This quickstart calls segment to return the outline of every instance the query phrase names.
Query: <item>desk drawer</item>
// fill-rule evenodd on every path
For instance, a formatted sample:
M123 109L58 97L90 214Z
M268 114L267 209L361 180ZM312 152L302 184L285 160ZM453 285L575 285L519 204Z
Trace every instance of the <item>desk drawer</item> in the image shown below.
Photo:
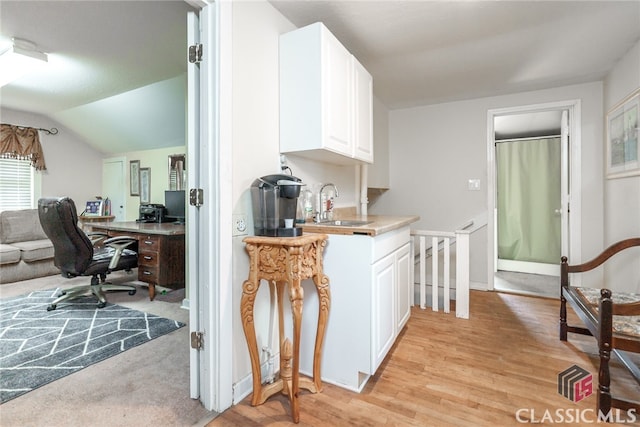
M158 267L159 263L159 257L157 252L140 251L138 257L138 263L140 266L153 267Z
M161 240L160 236L155 236L146 235L140 236L139 243L139 253L148 252L159 252L161 244Z
M157 267L150 267L142 265L138 267L138 280L149 283L159 283L158 278L159 276Z

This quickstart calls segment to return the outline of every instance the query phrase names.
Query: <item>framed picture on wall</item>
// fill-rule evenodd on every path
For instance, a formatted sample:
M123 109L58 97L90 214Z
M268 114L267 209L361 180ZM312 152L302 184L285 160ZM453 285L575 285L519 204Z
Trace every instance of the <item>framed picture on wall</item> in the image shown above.
M139 172L140 194L140 204L150 204L150 168L140 168Z
M129 161L130 165L130 196L139 196L140 194L139 176L140 166L140 160Z
M608 179L640 175L640 165L639 150L640 146L639 129L640 103L640 87L634 91L634 92L619 103L608 112L606 125L607 131L606 142L607 146L606 157L606 173Z

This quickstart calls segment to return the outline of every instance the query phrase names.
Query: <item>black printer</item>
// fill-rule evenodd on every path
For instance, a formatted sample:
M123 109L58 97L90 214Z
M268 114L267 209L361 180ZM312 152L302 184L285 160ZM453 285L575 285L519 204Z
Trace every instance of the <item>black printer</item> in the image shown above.
M165 221L166 210L163 204L141 204L139 208L139 217L137 222L157 223L161 223Z

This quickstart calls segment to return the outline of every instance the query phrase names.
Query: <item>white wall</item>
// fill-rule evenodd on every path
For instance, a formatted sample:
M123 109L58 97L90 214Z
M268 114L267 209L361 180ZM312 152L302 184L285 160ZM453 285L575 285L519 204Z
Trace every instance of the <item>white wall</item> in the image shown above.
M257 177L280 172L279 138L279 102L278 47L279 35L296 28L266 1L251 1L233 3L233 186L232 193L234 213L248 216L249 234L253 234L253 224L250 195L250 185ZM239 312L242 281L248 277L248 258L242 241L243 236L233 238L233 276L236 283L233 292L233 342L234 364L233 380L236 388L236 400L243 393L249 392L251 367ZM339 196L335 201L336 208L356 206L356 175L354 166L336 166L289 154L286 161L294 175L300 178L312 189L321 183L332 182L339 188ZM277 350L274 342L269 343L268 287L263 283L255 305L258 346L270 345Z
M126 158L125 184L127 189L126 206L126 211L125 216L127 221L136 220L139 216L140 196L130 196L130 183L129 162L135 160L140 160L140 168L150 168L150 203L164 204L164 191L169 189L169 180L168 157L175 154L186 154L186 146L182 145L180 146L148 150L132 151L108 156L111 157L122 157ZM189 167L189 159L187 159L185 167Z
M234 213L247 215L250 235L254 233L249 188L257 177L280 172L279 139L279 103L278 44L280 34L296 28L266 1L233 2L233 146L232 196ZM242 240L244 236L233 238L233 352L234 356L233 379L235 390L234 399L238 399L251 391L251 369L249 356L240 318L240 300L242 293L242 283L248 276L248 258ZM340 196L336 201L337 206L346 205L353 196L355 184L355 173L353 167L330 166L294 156L287 156L294 174L310 185L321 182L333 182L339 187ZM263 282L255 304L255 319L258 347L268 345L277 350L275 341L269 342L269 308L268 286Z
M582 201L582 254L588 254L601 247L603 239L602 144L602 83L591 83L537 91L395 110L390 111L389 128L390 188L371 209L369 213L384 214L417 214L422 219L412 227L436 230L453 230L466 221L487 211L487 110L578 99L582 102L582 152L583 191L580 196ZM486 228L471 236L471 282L487 284L487 241ZM468 191L467 180L481 179L481 191Z
M279 173L278 54L278 34L296 28L267 3L261 2L233 2L233 143L232 147L233 167L233 186L232 195L235 213L244 213L249 218L250 234L253 226L249 189L254 179L267 174ZM237 382L244 380L245 387L236 391L233 396L246 393L246 382L251 373L250 361L240 316L240 300L242 293L242 283L248 276L248 258L241 237L234 237L233 242L233 276L235 281L233 291L233 352L234 356L233 377L234 387L238 387ZM268 344L268 285L261 288L255 303L255 319L258 348Z
M604 245L607 246L619 240L631 237L640 237L640 176L634 176L609 180L605 178L604 187L604 207L605 233ZM604 109L605 113L630 94L640 86L640 41L616 64L604 81ZM640 250L634 249L621 254L608 261L605 268L605 284L615 290L631 292L640 292ZM606 136L606 125L603 141Z
M2 123L49 129L55 126L60 132L56 135L49 135L40 131L40 139L47 167L46 171L36 172L36 179L41 178L41 191L37 196L48 197L67 196L74 200L78 209L82 209L85 201L93 199L102 193L102 163L103 153L93 149L82 139L62 125L42 115L3 108L0 111Z

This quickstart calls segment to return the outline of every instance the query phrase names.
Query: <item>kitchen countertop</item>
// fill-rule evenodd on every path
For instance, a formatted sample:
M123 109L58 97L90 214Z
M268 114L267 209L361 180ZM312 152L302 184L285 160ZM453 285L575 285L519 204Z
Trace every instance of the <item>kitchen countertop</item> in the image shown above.
M363 235L376 236L406 226L419 220L419 216L396 216L374 215L341 215L335 220L345 220L372 221L370 223L358 226L339 226L328 224L308 222L303 224L296 224L296 226L302 228L304 232L333 234L352 235Z

